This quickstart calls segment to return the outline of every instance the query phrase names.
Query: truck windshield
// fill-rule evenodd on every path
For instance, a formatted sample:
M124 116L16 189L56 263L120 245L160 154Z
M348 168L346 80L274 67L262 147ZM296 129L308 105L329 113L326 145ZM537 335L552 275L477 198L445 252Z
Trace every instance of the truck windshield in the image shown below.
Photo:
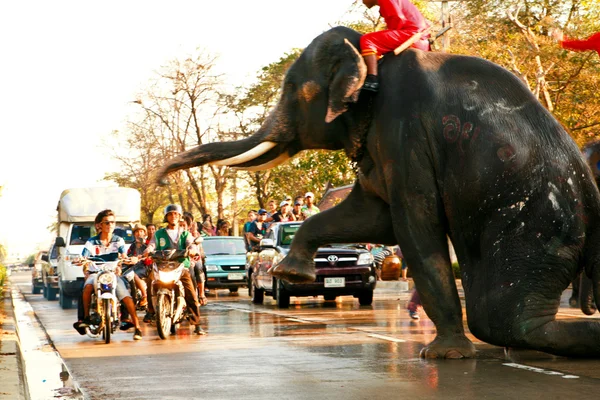
M211 239L203 241L202 246L204 251L207 256L218 255L245 255L246 251L244 241L239 239Z
M281 226L279 230L280 236L280 246L290 246L294 237L296 232L300 226L300 224L294 225L287 225Z
M69 245L84 245L90 237L97 235L97 233L93 224L76 224L72 227ZM117 224L114 231L114 234L123 238L126 244L131 244L134 240L133 234L131 228L126 226L122 224Z

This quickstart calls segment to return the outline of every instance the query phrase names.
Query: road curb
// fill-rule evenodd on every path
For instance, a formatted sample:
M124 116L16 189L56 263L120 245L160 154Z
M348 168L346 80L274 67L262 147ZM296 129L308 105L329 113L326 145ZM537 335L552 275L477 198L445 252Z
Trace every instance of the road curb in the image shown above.
M14 315L11 306L11 300L9 295L11 288L9 283L5 283L4 290L0 298L3 303L1 311L5 317L2 324L2 330L3 334L0 338L0 399L17 399L21 400L28 399L27 388L23 371L23 367L21 349L18 336L16 331Z
M11 296L16 332L21 349L21 362L25 388L28 399L86 399L77 383L72 379L72 375L56 349L52 343L50 338L31 306L17 288L11 288Z

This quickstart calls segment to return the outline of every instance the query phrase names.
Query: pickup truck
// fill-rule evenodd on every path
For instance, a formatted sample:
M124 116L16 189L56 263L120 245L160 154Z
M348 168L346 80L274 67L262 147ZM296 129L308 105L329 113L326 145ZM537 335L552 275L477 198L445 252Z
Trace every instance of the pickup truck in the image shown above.
M273 297L280 309L289 307L291 296L312 296L323 295L326 301L335 300L337 296L352 295L359 300L360 305L371 305L373 300L373 294L376 284L376 270L373 257L368 250L358 245L333 245L319 248L314 259L316 270L316 279L314 283L295 284L280 280L268 274L268 270L282 260L288 252L296 231L300 227L301 222L276 223L260 242L260 248L258 252L252 252L247 254L247 277L249 294L255 304L263 304L265 294Z

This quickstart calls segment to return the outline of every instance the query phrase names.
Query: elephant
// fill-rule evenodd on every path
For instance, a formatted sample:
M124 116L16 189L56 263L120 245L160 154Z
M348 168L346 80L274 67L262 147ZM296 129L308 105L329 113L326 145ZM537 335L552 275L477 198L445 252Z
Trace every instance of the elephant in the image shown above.
M436 338L421 349L421 358L468 358L476 356L475 346L465 335L461 304L451 266L447 238L451 239L460 265L469 331L478 339L498 346L539 350L560 356L600 357L600 322L587 320L555 320L561 294L582 270L592 279L595 299L600 298L600 195L585 160L571 137L516 76L502 67L481 58L409 49L397 56L384 56L379 65L380 90L376 94L361 90L367 70L359 50L360 33L345 27L334 27L315 38L286 72L280 99L260 128L253 135L238 141L205 144L176 155L157 170L157 179L163 183L168 173L204 164L223 165L250 170L272 169L304 149L344 150L355 166L357 178L349 195L339 205L306 219L296 233L287 256L269 272L275 277L292 282L308 282L315 279L313 257L318 247L330 243L364 243L399 244L409 265L425 311L436 326Z

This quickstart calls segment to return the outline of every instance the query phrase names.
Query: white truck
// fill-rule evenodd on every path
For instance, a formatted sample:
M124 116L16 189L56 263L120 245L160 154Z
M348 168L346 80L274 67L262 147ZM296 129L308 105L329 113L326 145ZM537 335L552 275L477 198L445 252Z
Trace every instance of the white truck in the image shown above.
M94 220L99 212L106 209L111 209L115 214L116 219L115 234L124 238L128 247L134 240L132 232L133 225L140 220L141 197L138 191L132 188L114 187L91 187L89 188L76 188L64 190L61 195L58 204L58 233L55 243L58 250L57 268L60 306L64 309L73 308L73 301L78 299L84 284L84 276L81 266L73 265L72 261L80 257L86 241L91 237L96 235Z

